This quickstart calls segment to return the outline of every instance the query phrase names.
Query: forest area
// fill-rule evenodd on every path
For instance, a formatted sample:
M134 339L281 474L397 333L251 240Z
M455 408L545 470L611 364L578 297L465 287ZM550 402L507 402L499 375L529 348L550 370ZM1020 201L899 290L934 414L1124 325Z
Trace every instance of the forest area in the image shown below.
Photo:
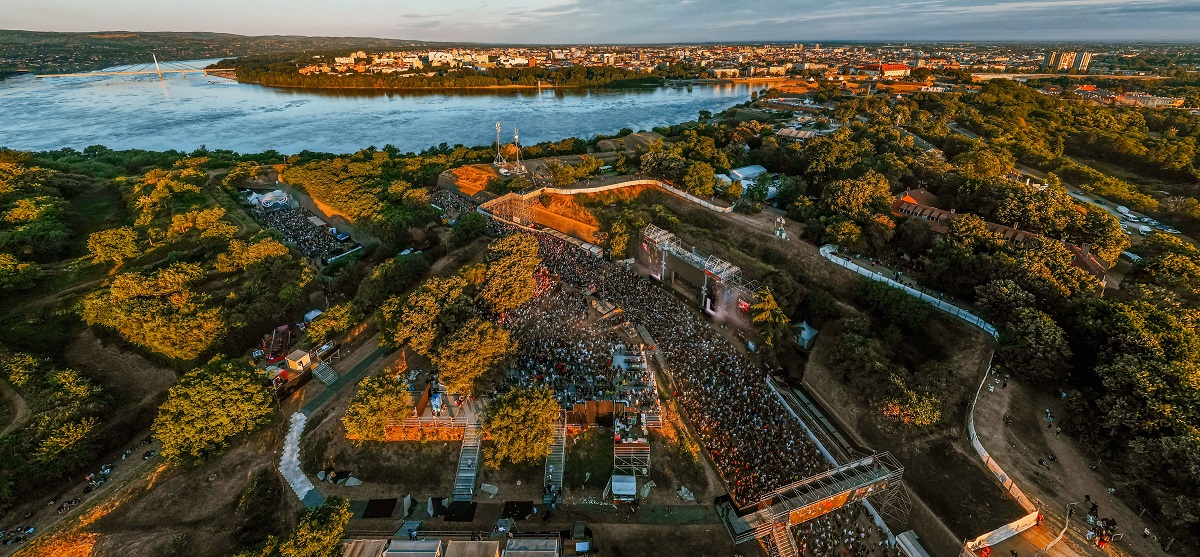
M508 87L535 87L539 84L557 87L585 87L659 85L672 71L660 71L648 73L608 66L575 66L559 68L488 68L485 72L474 69L439 69L401 73L349 73L339 74L321 73L303 74L298 71L301 63L295 55L276 55L272 56L247 56L219 62L215 66L235 68L237 81L279 87L390 89L422 89ZM304 64L313 63L306 54Z
M894 103L882 98L844 100L821 116L836 131L801 143L780 144L769 125L721 117L709 122L656 130L677 146L671 172L704 162L718 172L746 164L760 164L776 175L768 179L779 189L774 204L805 225L805 235L818 245L826 243L885 262L924 286L969 302L1001 330L997 351L999 365L1043 389L1070 392L1071 416L1063 425L1119 465L1123 489L1194 540L1200 537L1200 519L1190 502L1200 494L1200 439L1200 249L1174 235L1152 232L1134 248L1112 214L1069 197L1062 182L1071 180L1083 189L1140 207L1194 230L1197 225L1194 146L1199 118L1185 114L1102 107L1050 98L1016 82L991 82L977 95L916 94ZM927 311L915 311L910 300L885 288L863 285L851 296L872 317L868 323L846 323L834 357L848 381L887 386L874 402L881 416L909 427L934 427L953 401L944 400L946 373L935 365L906 369L902 357L886 347L915 333ZM697 238L719 237L713 225L694 226L658 205L596 207L617 255L628 249L627 232L651 222L670 231L692 230ZM1137 139L1120 151L1095 155L1136 170L1179 181L1171 192L1152 191L1062 158L1065 151L1086 152L1114 127ZM792 320L821 318L823 303L804 285L803 272L767 269L760 277ZM1110 266L1127 249L1141 257L1117 288L1101 288L1098 278L1075 265L1067 244L1087 245ZM933 193L941 209L956 210L938 234L925 219L892 215L889 206L896 194L919 187ZM1008 178L1018 161L1051 171L1043 187ZM768 265L785 259L761 246L737 244L733 247ZM988 229L988 222L1018 228L1031 234L1022 243L1012 243ZM922 151L897 123L936 143L941 151ZM952 120L988 138L973 141L948 129ZM640 159L646 173L664 172L658 154ZM751 195L734 210L757 211L762 204Z

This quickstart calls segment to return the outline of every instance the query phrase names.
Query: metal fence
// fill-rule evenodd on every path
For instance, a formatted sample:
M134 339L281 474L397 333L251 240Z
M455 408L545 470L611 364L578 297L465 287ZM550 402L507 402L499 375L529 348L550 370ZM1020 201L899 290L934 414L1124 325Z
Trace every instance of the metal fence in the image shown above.
M836 254L836 246L826 245L820 248L821 255L828 260L869 279L903 290L909 294L928 303L938 309L955 316L982 330L994 338L998 338L998 331L994 326L968 311L943 300L929 295L878 273L868 270L841 256Z

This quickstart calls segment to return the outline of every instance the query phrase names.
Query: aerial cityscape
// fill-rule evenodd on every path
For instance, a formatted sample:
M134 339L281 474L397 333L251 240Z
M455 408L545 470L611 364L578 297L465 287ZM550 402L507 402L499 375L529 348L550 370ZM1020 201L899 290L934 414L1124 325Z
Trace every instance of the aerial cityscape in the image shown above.
M462 0L348 3L13 0L0 14L0 303L0 557L633 557L1100 557L1200 555L1200 38L1200 9L1185 0L957 0L942 2L765 0L747 5L712 1Z

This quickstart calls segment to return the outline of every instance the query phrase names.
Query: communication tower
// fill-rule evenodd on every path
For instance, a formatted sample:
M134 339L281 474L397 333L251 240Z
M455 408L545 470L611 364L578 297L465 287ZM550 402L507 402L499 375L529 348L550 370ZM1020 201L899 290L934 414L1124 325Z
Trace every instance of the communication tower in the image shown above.
M520 156L521 150L519 140L519 130L514 126L514 136L515 158L514 162L512 164L512 170L517 173L524 173L526 170L521 161Z
M501 123L497 121L495 125L496 135L496 157L493 164L497 167L504 167L507 163L502 152L502 145L500 140L501 128Z

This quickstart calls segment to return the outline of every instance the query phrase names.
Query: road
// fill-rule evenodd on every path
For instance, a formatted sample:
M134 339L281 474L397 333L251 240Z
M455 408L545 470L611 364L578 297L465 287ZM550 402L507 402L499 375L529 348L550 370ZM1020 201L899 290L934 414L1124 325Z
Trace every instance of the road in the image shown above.
M1114 208L1119 204L1097 195L1086 192L1064 182L1069 195L1074 199L1104 210L1120 220L1123 215ZM1041 179L1046 178L1046 173L1037 170L1022 164L1015 164L1016 170L1022 174ZM961 127L956 122L950 122L947 127L961 135L974 140L981 140L980 136ZM1128 233L1131 237L1135 235L1135 230L1143 223L1127 223L1130 229ZM1174 234L1182 239L1194 245L1199 245L1194 238L1180 234ZM1130 210L1130 214L1140 219L1149 216ZM1088 166L1081 162L1065 155L1063 156L1081 166Z

